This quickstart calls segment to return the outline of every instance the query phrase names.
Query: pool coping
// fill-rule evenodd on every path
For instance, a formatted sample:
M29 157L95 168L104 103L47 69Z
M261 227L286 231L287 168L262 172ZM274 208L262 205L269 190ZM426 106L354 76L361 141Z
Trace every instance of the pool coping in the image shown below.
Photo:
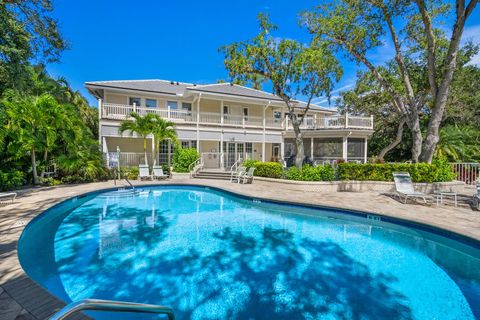
M49 205L33 215L21 229L17 230L14 241L15 249L15 269L18 273L17 278L10 282L0 279L0 297L6 294L23 308L22 312L27 319L46 319L66 304L28 276L21 266L18 257L18 242L29 224L38 219L52 209L71 199L115 190L125 187L120 185L113 187L101 187L81 192L71 196L59 196ZM459 242L477 249L480 249L480 239L438 226L426 223L398 217L393 217L385 213L363 210L355 210L351 208L318 204L311 204L299 201L286 201L263 196L253 196L235 191L226 187L220 187L204 182L197 182L190 180L180 182L175 180L156 183L143 183L135 184L135 187L178 186L192 186L210 189L225 193L246 200L254 200L269 203L324 210L337 211L353 216L368 219L369 216L380 217L381 221L435 234ZM72 319L90 319L79 312Z

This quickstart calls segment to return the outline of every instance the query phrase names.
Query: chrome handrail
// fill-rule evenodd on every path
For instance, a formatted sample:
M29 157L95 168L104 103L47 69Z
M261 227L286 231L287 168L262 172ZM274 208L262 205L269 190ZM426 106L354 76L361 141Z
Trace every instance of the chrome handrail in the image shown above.
M173 309L169 307L149 304L125 302L121 301L102 300L94 299L85 299L79 301L73 302L64 307L48 319L53 320L60 320L65 319L78 311L87 310L102 311L125 312L147 313L162 314L166 314L169 320L175 320Z

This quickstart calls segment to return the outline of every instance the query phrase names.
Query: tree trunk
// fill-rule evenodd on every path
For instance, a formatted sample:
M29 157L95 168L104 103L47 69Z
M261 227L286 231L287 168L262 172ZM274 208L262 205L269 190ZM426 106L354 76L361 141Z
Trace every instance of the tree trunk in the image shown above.
M147 156L147 140L144 136L143 144L144 150L145 161L145 165L148 165Z
M378 159L379 159L383 161L386 154L397 146L402 140L403 133L405 122L406 124L406 119L402 118L397 128L397 131L395 139L388 145L379 152Z
M295 114L291 113L290 116L294 133L295 133L296 151L295 165L297 168L301 168L303 164L304 155L304 151L303 136L300 129L300 124Z
M39 181L37 173L36 164L36 160L35 149L36 148L32 147L31 154L31 163L32 167L33 183L34 185L39 184Z
M48 165L47 163L48 155L48 151L46 150L45 149L44 154L43 160L45 165L44 166L42 170L41 175L40 175L42 179L44 178L45 174L45 169L46 169Z

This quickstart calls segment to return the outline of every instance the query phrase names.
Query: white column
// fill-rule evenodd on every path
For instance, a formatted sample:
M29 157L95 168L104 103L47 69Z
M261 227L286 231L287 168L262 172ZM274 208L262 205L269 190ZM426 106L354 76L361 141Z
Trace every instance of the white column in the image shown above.
M103 114L103 102L101 98L99 98L98 101L98 107L99 125L99 144L103 143L102 142L102 130L101 121Z
M220 148L219 146L220 152L220 168L223 169L224 169L224 151L223 147L224 137L224 130L222 129L221 133ZM223 120L223 115L222 118Z
M200 113L200 106L201 94L199 94L197 102L197 110L196 129L196 133L197 149L200 154L200 138L199 131Z
M314 139L315 138L311 137L311 153L310 160L313 161L314 153Z
M285 148L284 141L284 137L282 134L282 138L280 146L280 153L281 159L283 162L285 155Z
M266 160L265 154L266 150L266 114L266 110L268 107L268 103L263 109L263 128L262 147L262 162L265 162Z
M345 136L343 138L343 153L342 157L345 161L349 160L347 159L348 151L348 138L349 137Z
M368 151L367 153L368 149L368 139L369 138L365 137L364 146L364 163L367 163L368 159L367 158Z
M220 106L221 122L221 123L223 127L224 119L224 111L223 104L223 100L221 100L220 102Z

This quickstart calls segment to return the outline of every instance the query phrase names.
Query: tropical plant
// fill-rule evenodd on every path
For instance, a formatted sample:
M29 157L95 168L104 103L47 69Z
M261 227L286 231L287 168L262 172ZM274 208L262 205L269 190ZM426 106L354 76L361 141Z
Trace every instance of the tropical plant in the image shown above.
M331 53L328 46L320 45L321 46L306 45L298 41L287 39L278 40L271 33L278 28L263 14L259 14L258 19L260 27L260 33L252 39L244 42L238 42L222 47L221 50L225 56L224 63L232 79L246 82L251 81L257 81L261 77L271 82L275 94L279 96L288 108L288 114L295 134L296 150L296 165L301 168L304 158L303 136L300 127L311 105L312 99L321 95L329 96L334 83L340 79L341 69L336 58ZM306 104L302 105L296 98L300 94L308 98Z
M121 134L127 130L132 137L134 133L138 134L138 135L143 138L143 147L145 159L145 164L148 165L147 152L147 136L153 132L154 125L157 121L157 116L149 113L144 116L142 116L134 112L129 115L134 119L132 120L128 119L121 122L121 124L118 130Z
M173 142L174 144L178 145L177 136L175 129L174 130L175 124L171 121L166 120L156 115L152 120L152 125L151 132L154 138L154 144L155 148L153 154L156 155L159 149L159 145L162 141L169 140ZM154 166L156 161L156 156L154 159Z
M57 136L57 131L64 121L58 102L50 95L46 94L36 97L19 95L11 92L2 100L2 104L5 108L7 117L6 129L12 138L8 146L10 150L16 150L16 152L28 152L30 155L33 180L34 185L39 183L39 177L37 169L37 157L39 152L47 153L54 147Z
M173 158L173 168L175 172L184 173L188 172L190 164L191 164L197 160L198 160L200 156L198 152L195 148L177 148L175 151Z
M469 126L462 126L450 125L442 128L440 135L440 140L437 146L435 157L440 159L444 159L453 162L460 161L467 162L480 161L480 129Z

